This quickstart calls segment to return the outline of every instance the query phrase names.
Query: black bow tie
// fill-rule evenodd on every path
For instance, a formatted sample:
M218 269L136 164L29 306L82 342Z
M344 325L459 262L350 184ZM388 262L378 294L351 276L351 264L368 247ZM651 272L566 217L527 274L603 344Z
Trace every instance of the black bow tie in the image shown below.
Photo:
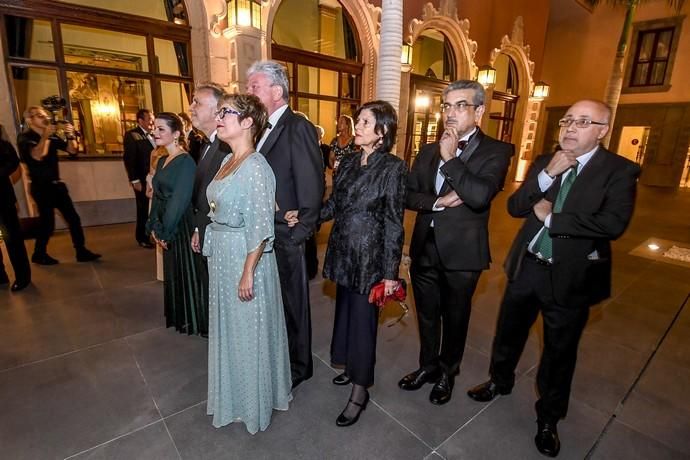
M267 130L271 130L273 126L270 122L267 122L266 124L266 128Z
M461 151L467 146L468 142L467 140L460 140L458 143L458 149L462 150Z

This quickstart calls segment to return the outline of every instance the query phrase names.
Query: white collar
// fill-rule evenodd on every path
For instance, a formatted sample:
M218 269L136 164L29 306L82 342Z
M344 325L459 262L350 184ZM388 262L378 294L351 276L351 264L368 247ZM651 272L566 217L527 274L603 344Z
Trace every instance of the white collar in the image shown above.
M287 109L289 105L285 104L275 110L269 117L268 122L269 122L271 127L267 129L270 131L273 127L275 127L277 123Z

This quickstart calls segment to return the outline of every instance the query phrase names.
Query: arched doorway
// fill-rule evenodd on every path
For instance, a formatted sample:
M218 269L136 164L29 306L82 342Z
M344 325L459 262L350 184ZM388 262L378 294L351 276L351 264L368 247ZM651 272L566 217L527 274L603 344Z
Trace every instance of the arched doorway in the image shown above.
M282 63L287 67L290 80L291 107L305 114L313 123L321 125L325 131L324 139L329 140L335 136L337 119L342 114L352 114L361 103L363 79L362 47L353 19L340 2L311 0L283 0L277 8L271 28L271 58Z
M424 29L413 43L407 122L407 135L405 143L405 160L411 164L422 146L437 140L437 133L442 131L442 122L440 111L442 93L445 87L452 81L456 79L456 58L451 43L445 35L436 29Z
M516 65L512 58L505 54L501 53L496 58L493 64L496 70L496 83L493 89L491 101L488 108L488 115L489 119L487 127L487 134L497 139L510 143L514 142L512 135L515 122L516 112L518 101L520 97L518 93L519 89L519 79Z

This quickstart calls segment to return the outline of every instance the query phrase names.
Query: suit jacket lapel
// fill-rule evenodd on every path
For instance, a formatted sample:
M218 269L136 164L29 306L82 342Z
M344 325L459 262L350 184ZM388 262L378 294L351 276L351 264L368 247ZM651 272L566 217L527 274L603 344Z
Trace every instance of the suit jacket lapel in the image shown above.
M605 159L606 151L601 147L599 147L587 163L579 172L577 178L573 184L564 203L564 210L569 203L576 203L580 200L584 199L582 194L586 194L591 188L587 185L593 182L589 177L597 174L598 171L601 171L601 166ZM558 183L561 182L559 177Z
M484 136L481 130L477 127L477 132L470 138L464 149L463 149L459 158L462 162L468 163L474 152L476 151ZM438 196L442 196L450 192L451 188L445 180L444 181ZM437 173L440 162L440 147L437 153L438 159L435 170ZM435 189L435 181L436 175L434 175L434 191Z
M276 124L272 129L260 150L264 156L268 156L277 140L282 132L285 126L285 120L294 113L292 111L288 106L285 111Z

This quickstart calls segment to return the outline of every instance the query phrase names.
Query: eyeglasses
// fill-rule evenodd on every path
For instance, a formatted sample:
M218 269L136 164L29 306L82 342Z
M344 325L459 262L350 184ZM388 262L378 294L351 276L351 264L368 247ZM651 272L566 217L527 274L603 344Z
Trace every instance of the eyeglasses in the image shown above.
M466 111L470 107L479 107L481 104L471 104L463 100L464 101L459 101L452 104L448 103L442 103L440 107L442 112L447 112L454 108L457 112L462 112Z
M582 118L578 119L570 118L563 118L558 121L559 127L570 127L574 123L576 128L582 129L587 127L592 124L597 125L608 125L608 123L602 122L598 122L587 119Z
M227 108L228 107L223 107L220 109L215 113L216 117L222 120L228 114L240 116L242 115L241 113L233 109Z

